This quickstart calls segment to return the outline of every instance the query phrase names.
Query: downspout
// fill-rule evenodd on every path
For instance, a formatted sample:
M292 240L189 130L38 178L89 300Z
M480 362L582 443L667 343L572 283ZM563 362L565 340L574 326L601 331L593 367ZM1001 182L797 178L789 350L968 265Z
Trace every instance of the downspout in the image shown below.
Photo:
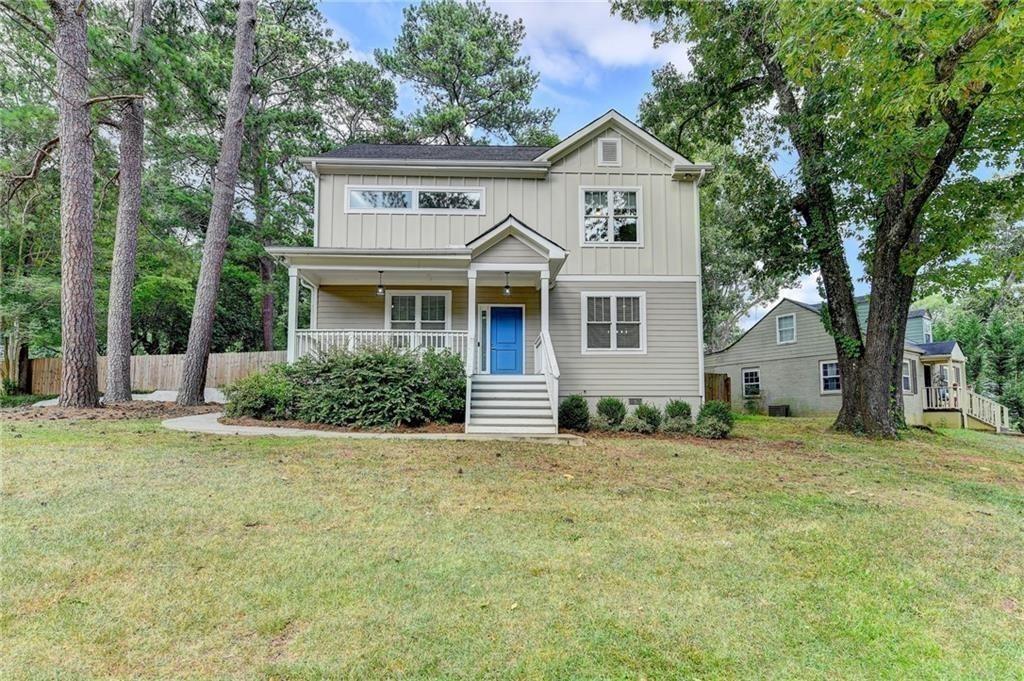
M311 168L314 174L314 200L313 223L313 246L318 248L319 242L319 207L320 183L319 174L316 161L311 161Z
M696 272L697 278L696 289L697 311L698 355L699 393L700 403L703 404L705 399L705 383L703 313L702 286L703 286L701 242L700 233L700 200L699 187L706 174L706 170L702 168L699 175L694 183L694 223L696 238Z

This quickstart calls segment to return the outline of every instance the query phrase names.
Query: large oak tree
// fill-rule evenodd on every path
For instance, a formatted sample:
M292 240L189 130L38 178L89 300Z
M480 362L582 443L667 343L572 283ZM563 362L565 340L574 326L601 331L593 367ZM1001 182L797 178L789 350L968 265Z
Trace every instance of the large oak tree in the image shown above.
M836 428L892 437L903 424L900 378L904 328L918 270L927 263L959 257L991 227L993 214L1019 198L1022 176L1019 170L1003 172L1020 154L1024 137L1024 40L1024 10L1016 0L921 4L884 0L843 3L619 0L614 7L629 19L651 18L661 23L656 39L689 42L694 71L684 76L670 67L659 74L659 87L646 101L641 115L647 125L684 136L711 136L730 141L764 137L793 150L797 165L788 192L793 228L775 234L763 244L769 267L801 261L820 270L827 303L823 317L834 339L843 382L842 404ZM871 291L869 318L863 331L856 316L851 271L844 253L844 240L858 239ZM984 169L1000 170L993 178Z

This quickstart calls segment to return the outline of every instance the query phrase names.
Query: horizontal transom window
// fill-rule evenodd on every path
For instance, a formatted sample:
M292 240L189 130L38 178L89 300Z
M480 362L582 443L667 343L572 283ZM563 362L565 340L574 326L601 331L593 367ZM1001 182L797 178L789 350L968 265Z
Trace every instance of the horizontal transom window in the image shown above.
M646 351L646 309L644 292L594 292L582 294L582 350L587 353L620 352L642 353Z
M642 243L642 232L640 202L640 190L636 188L583 188L581 198L582 240L585 245L638 245Z
M484 190L480 188L387 187L358 187L348 186L346 193L346 211L352 213L391 213L414 212L433 214L482 213L484 209Z

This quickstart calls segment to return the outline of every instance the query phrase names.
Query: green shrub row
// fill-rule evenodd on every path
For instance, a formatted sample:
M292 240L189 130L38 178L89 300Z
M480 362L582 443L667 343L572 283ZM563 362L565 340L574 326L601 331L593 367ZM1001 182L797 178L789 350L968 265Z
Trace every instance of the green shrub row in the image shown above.
M447 351L414 354L384 347L350 352L341 351L316 357L305 357L290 365L276 365L261 373L253 374L226 388L226 413L231 417L247 416L265 420L295 419L312 423L368 428L420 425L427 422L450 423L463 421L465 409L465 375L461 357Z
M559 404L559 425L563 428L583 432L592 430L650 433L660 431L668 433L693 433L701 437L716 439L727 437L734 425L732 413L728 404L720 401L709 401L702 406L694 424L690 405L683 400L671 400L666 404L664 412L654 405L643 403L636 406L632 414L628 414L625 402L613 397L603 397L598 401L595 416L590 414L588 403L582 395L570 395Z

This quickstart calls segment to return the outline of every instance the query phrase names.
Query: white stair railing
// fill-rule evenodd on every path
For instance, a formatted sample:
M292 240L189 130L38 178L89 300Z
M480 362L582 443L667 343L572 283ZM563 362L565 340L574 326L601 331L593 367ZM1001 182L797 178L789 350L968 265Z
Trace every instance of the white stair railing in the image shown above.
M1009 427L1009 414L1007 408L993 400L968 390L964 402L964 410L966 414L995 428L997 432Z
M545 375L549 400L556 429L558 425L558 381L560 373L557 361L549 334L545 331L541 331L534 342L534 372Z

